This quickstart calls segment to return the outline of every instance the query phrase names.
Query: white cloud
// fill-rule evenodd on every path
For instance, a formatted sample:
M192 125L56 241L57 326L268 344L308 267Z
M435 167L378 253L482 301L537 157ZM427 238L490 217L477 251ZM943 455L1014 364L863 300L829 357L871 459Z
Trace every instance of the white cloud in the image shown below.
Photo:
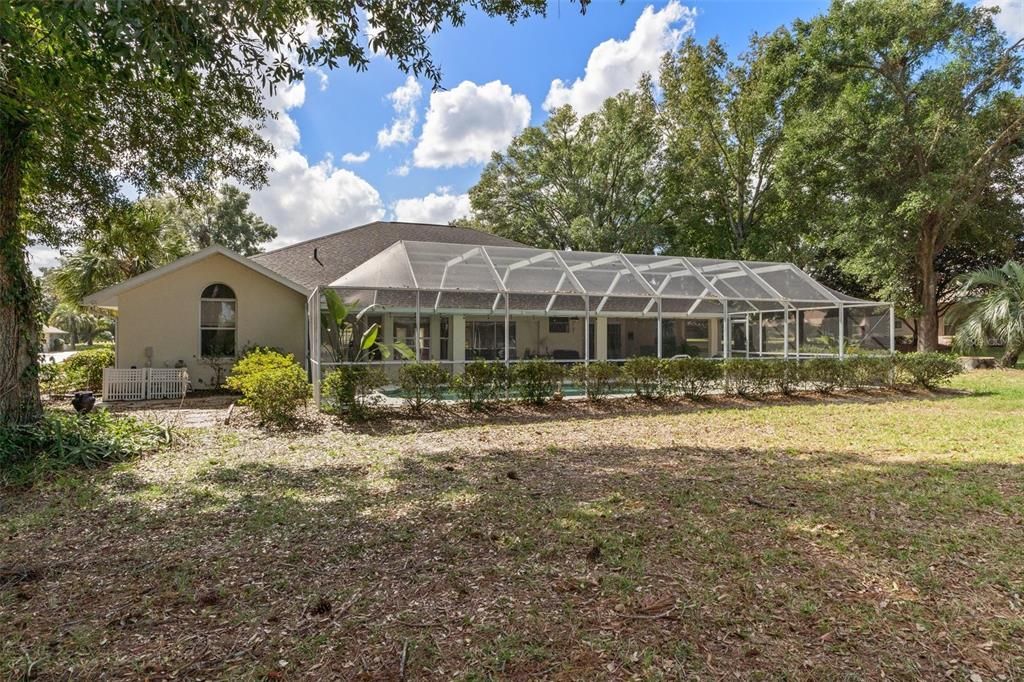
M609 39L593 49L586 65L584 76L568 84L560 79L553 80L542 107L548 111L567 104L583 114L598 110L607 98L636 86L644 73L656 73L663 54L679 46L684 34L693 30L696 10L681 5L677 0L673 0L658 12L648 5L642 12L627 40Z
M370 157L370 151L365 151L360 153L346 152L342 157L342 162L350 164L360 164L366 162Z
M530 123L531 107L526 95L513 93L510 86L497 80L481 85L465 80L452 90L432 93L419 141L413 152L414 163L417 167L438 168L486 162L493 151L501 151Z
M275 145L276 155L271 162L271 171L266 185L252 193L250 208L278 229L279 237L269 246L276 247L310 237L381 219L385 212L379 193L371 184L352 171L337 167L329 156L317 163L312 163L297 150L300 140L300 130L287 111L304 105L306 88L301 82L282 88L266 101L267 106L278 114L276 120L267 120L262 134ZM342 160L349 161L347 154Z
M410 171L410 166L408 162L405 162L390 171L390 174L401 177L409 176L408 175Z
M289 150L279 153L272 163L272 171L268 185L252 194L251 209L266 220L277 227L282 240L294 241L378 220L383 217L384 211L380 196L376 189L361 177L349 170L335 167L329 158L312 165L299 151Z
M451 194L449 187L439 187L436 192L430 193L423 197L400 199L394 204L394 215L396 221L446 224L456 218L464 217L470 213L470 203L468 194Z
M395 115L389 127L379 130L377 134L377 143L379 148L384 148L398 144L406 144L413 140L414 128L418 118L416 107L422 95L422 88L411 74L403 84L387 95L392 104Z
M994 17L995 25L1008 36L1009 40L1016 41L1024 37L1024 0L983 0L980 4L990 7L998 7L1002 10Z

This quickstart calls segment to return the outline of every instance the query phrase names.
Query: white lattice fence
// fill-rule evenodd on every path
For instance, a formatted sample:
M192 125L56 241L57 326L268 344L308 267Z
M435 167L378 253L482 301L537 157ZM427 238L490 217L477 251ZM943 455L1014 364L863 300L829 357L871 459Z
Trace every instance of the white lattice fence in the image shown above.
M180 397L186 392L188 385L188 375L185 369L146 368L138 369L127 369L105 368L103 374L103 399L108 402L170 398Z
M147 399L179 398L187 391L188 375L185 369L178 369L150 368L147 385Z

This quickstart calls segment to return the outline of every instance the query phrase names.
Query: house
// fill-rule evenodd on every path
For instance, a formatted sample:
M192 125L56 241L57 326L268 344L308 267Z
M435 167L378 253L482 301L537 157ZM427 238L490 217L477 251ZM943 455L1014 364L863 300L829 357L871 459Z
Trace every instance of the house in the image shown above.
M534 249L495 235L463 227L377 221L247 258L216 245L86 297L85 303L117 311L116 364L118 368L187 368L195 388L214 386L246 346L272 346L292 354L310 368L315 379L332 366L349 361L347 349L306 341L321 336L321 316L307 311L324 307L323 291L331 289L353 306L356 330L377 322L384 342L403 341L422 359L442 362L457 370L473 358L512 362L532 358L571 362L653 355L780 357L838 354L855 345L887 351L892 343L892 313L890 305L860 300L828 289L791 264ZM397 365L399 358L376 358Z
M43 334L43 342L42 346L44 351L51 352L63 350L63 345L71 333L49 325L44 325L42 330Z

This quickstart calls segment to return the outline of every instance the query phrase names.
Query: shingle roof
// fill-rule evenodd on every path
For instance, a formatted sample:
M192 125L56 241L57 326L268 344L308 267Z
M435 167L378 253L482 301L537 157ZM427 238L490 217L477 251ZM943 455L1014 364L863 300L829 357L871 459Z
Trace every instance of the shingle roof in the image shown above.
M469 228L429 224L379 221L291 245L266 253L253 256L252 260L309 289L329 284L399 240L503 246L517 246L522 244L499 236ZM315 249L319 263L313 259Z

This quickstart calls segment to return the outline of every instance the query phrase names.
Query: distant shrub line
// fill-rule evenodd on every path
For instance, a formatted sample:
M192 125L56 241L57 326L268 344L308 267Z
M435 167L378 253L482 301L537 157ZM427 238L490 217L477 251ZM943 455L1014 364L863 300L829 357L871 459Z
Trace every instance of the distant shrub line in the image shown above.
M938 353L908 353L892 355L853 355L843 360L836 358L813 358L798 360L733 358L726 360L699 358L660 359L652 357L636 357L619 364L602 361L566 366L537 359L508 365L498 361L473 361L466 364L462 372L454 375L437 362L424 362L402 365L398 371L398 384L410 408L418 413L426 406L450 397L476 411L505 400L541 405L560 397L566 379L583 389L589 400L600 400L615 392L630 392L643 399L656 400L675 395L699 400L715 390L755 400L771 393L789 395L798 390L812 390L826 395L838 390L912 387L935 388L963 370L955 357ZM351 364L333 369L322 382L323 410L356 420L368 419L381 400L377 390L392 382L381 368Z

